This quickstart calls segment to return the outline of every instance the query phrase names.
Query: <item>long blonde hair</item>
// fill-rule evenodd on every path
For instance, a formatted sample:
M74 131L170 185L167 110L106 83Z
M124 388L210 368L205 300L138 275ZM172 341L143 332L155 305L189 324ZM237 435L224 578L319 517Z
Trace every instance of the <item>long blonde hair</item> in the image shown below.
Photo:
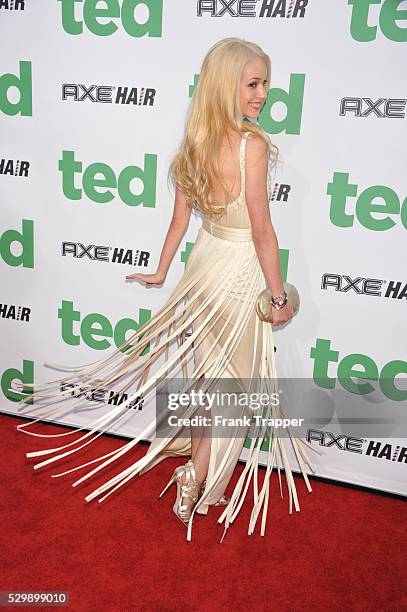
M269 152L276 156L278 150L260 126L243 118L240 101L240 84L242 73L247 63L260 57L266 62L269 80L271 69L270 57L256 44L232 36L219 41L210 48L203 61L200 75L187 116L184 137L179 149L169 166L169 176L173 184L177 184L185 195L188 205L206 214L213 215L220 214L213 209L216 203L211 200L212 183L210 176L214 176L223 187L225 198L233 196L221 176L219 160L220 147L229 128L241 135L245 132L250 132L262 138L267 144Z

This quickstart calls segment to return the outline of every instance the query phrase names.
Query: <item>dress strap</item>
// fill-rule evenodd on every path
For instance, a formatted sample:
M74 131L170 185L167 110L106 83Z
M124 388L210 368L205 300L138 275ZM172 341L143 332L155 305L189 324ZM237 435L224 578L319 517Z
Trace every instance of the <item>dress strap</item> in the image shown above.
M241 187L239 199L241 199L244 193L245 187L245 155L246 143L248 138L251 133L249 132L244 132L241 139L240 146L240 167Z

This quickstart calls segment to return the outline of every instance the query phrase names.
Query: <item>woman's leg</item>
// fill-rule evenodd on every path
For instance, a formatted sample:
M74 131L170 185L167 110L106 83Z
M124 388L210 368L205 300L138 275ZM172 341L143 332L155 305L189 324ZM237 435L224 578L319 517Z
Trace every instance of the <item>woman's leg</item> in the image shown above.
M204 425L197 427L191 427L191 446L192 450L191 455L191 459L194 465L197 479L201 484L205 480L208 470L210 456L211 442L211 425ZM205 418L209 418L209 411L202 406L200 406L195 415Z
M204 419L210 419L210 411L207 407L207 405L200 405L193 415L195 417L201 418L201 424L198 426L191 426L191 460L194 466L196 478L199 483L202 484L206 477L208 470L211 447L211 425L206 423ZM188 498L182 501L187 505L191 505L193 501ZM182 477L182 482L186 483L185 473ZM200 384L204 379L204 374L200 379Z

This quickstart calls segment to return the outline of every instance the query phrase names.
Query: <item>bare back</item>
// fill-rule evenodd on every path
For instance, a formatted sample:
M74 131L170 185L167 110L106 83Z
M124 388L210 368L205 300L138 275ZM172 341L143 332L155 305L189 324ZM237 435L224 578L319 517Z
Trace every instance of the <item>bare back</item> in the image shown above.
M224 181L232 193L226 200L223 188L220 182L216 178L211 176L213 187L211 195L216 205L221 206L227 205L235 201L239 196L241 189L241 182L240 167L239 152L241 140L241 136L235 132L229 134L229 140L225 135L220 151L220 169Z
M220 213L223 209L223 214L216 219L216 224L226 227L245 229L251 227L250 218L246 204L245 187L245 154L247 139L251 137L251 132L244 132L242 136L235 134L231 139L231 145L228 144L227 139L221 150L220 157L221 171L224 179L227 185L232 191L232 196L224 205L225 199L221 184L215 180L213 190L213 198ZM267 186L268 198L271 194L271 183L270 176L268 173L267 180ZM204 215L212 222L208 215Z

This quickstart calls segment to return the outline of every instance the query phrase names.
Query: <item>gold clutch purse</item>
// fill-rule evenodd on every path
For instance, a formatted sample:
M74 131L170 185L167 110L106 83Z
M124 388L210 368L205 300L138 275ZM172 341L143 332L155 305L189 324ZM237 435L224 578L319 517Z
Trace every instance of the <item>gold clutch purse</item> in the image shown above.
M256 300L256 312L261 321L272 323L273 319L273 308L271 304L272 293L270 289L268 288L262 291L261 291ZM300 299L298 291L295 286L286 282L282 284L287 295L287 301L293 308L294 314L298 312L300 304Z

